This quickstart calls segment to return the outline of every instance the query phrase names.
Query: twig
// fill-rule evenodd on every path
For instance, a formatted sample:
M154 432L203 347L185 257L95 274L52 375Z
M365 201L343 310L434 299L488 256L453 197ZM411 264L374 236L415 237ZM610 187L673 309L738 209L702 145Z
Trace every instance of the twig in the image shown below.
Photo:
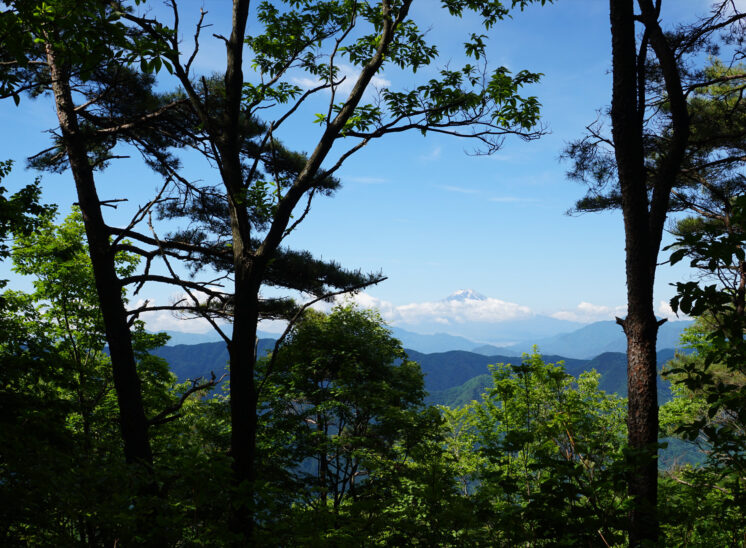
M193 294L188 287L189 283L183 280L181 280L174 270L166 255L162 255L163 260L174 280L176 280L195 304L195 306L199 306L201 303ZM225 333L209 315L205 314L203 316L211 325L224 341L229 345L231 341L229 337ZM150 218L149 223L153 236L157 241L160 249L160 242L154 229L152 223L152 218ZM219 294L215 292L209 292L209 293L202 288L197 288L201 291L209 294L211 293L218 298L220 298Z
M202 377L199 377L191 381L192 385L189 389L182 394L178 402L162 411L154 417L148 420L148 426L154 426L163 424L179 418L178 412L183 406L187 399L193 394L200 391L215 387L226 377L227 373L222 375L219 379L216 379L215 373L211 371L211 380L202 384L198 384Z

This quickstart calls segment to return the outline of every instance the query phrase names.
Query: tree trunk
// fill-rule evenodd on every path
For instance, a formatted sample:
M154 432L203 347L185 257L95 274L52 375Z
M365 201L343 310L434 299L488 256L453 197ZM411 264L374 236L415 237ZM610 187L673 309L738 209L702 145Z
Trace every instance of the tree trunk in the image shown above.
M610 0L610 18L612 37L613 92L611 110L612 130L624 218L628 312L626 320L617 320L623 326L627 339L628 381L628 440L632 450L628 483L629 493L634 499L630 519L629 540L631 546L657 543L659 531L656 511L657 501L657 458L658 424L656 341L659 324L653 311L653 292L658 254L672 189L682 163L689 136L689 116L676 58L658 22L660 3L649 0L638 0L644 31L639 52L636 45L634 0ZM649 45L655 53L664 78L671 119L671 137L649 181L645 162L644 133L646 76L644 67ZM648 186L652 187L651 199L648 194Z
M656 509L658 480L657 461L658 422L656 340L658 325L651 305L647 311L643 310L629 313L623 325L627 336L628 384L628 441L632 452L630 461L631 469L628 473L628 482L629 494L635 498L630 517L630 546L638 546L645 542L657 542L658 534L658 526Z
M354 111L370 81L383 62L386 50L393 39L394 26L391 14L387 13L384 21L381 42L375 55L366 65L342 109L330 124L293 185L287 190L278 207L268 232L258 250L251 249L252 227L247 208L245 192L250 182L245 181L241 163L241 148L239 123L244 82L242 68L244 40L250 0L233 0L232 29L226 44L225 107L219 120L212 119L193 94L192 100L203 113L203 120L218 150L221 176L228 195L232 234L235 284L233 332L229 347L231 387L231 450L236 498L231 506L230 529L246 542L251 542L254 526L254 482L256 475L257 395L254 376L256 363L255 344L258 318L259 292L268 262L281 244L293 210L303 195L310 189L322 163L345 124ZM400 17L405 18L412 0L406 0L398 12Z
M234 491L230 520L231 531L243 538L237 545L252 541L254 526L254 515L256 470L257 392L255 383L256 339L258 316L258 296L259 284L251 274L251 267L242 262L242 267L236 269L235 282L235 302L232 337L229 348L231 431L231 451L233 471Z
M633 0L610 0L610 16L612 36L613 91L611 113L617 167L622 197L622 208L624 217L628 312L626 320L619 320L627 336L628 384L628 441L633 452L628 479L629 493L634 499L630 517L629 538L631 547L645 542L657 543L658 529L656 514L657 496L657 459L658 415L656 381L656 353L657 325L653 310L653 288L655 261L651 264L651 259L658 251L651 241L644 155L641 110L644 106L638 104L638 73Z
M114 384L118 400L120 425L126 463L145 465L148 470L152 470L153 460L148 434L148 425L144 410L140 382L136 369L136 363L120 283L115 270L114 254L103 217L84 138L80 133L69 83L69 75L66 69L58 65L53 48L49 43L46 50L59 124L70 167L75 181L79 204L84 222L93 272L111 358Z

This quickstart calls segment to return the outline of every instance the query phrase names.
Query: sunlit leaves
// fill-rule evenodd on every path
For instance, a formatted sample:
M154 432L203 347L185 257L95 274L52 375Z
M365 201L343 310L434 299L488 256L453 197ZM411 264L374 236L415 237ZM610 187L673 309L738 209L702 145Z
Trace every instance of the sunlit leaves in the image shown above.
M478 60L481 57L485 55L486 43L485 45L484 39L488 37L485 35L479 35L472 33L471 37L471 41L465 43L464 45L467 56L472 57Z
M599 374L587 371L576 380L566 374L562 366L544 363L539 354L524 357L519 365L499 364L491 366L492 382L480 401L474 402L462 410L446 412L447 423L453 431L448 447L464 462L456 465L465 483L472 485L467 490L477 502L482 516L490 531L488 545L517 545L538 539L569 545L580 544L582 539L594 539L601 529L606 537L621 539L622 518L626 501L623 488L624 400L598 390Z
M244 101L249 104L258 104L268 99L283 104L297 98L303 90L299 86L285 82L281 82L274 86L270 86L263 84L254 84L246 82L243 87Z
M389 5L340 1L312 2L303 0L261 4L257 14L264 31L246 38L246 42L253 51L252 66L260 75L262 84L246 86L245 102L249 108L259 108L271 101L276 104L298 99L297 74L309 75L319 86L308 83L309 92L326 89L335 91L332 113L340 114L345 101L339 90L350 89L360 70L377 55L381 54L379 74L389 65L414 73L437 60L439 52L437 45L426 41L426 35L410 17L398 18L408 6L408 2L396 1ZM352 113L345 111L344 118L335 129L337 136L382 136L389 132L415 128L425 135L430 128L471 127L475 135L482 127L484 140L493 144L499 141L499 136L509 132L530 134L539 122L539 102L534 96L520 96L520 90L538 81L541 75L524 70L512 75L504 66L491 73L485 68L466 63L462 68L440 68L435 77L406 90L388 86L374 91L382 102L356 106ZM443 4L454 16L473 10L482 16L486 27L508 15L512 7L524 7L528 2L515 2L510 5L494 2L483 3L451 1ZM481 61L486 55L486 35L474 32L463 45L467 56ZM325 125L331 123L327 113L317 113L313 122ZM394 27L384 45L382 41L386 21ZM469 130L457 134L470 135ZM490 142L485 136L496 137Z
M283 72L295 61L299 61L300 66L312 73L316 72L323 63L317 63L314 52L320 48L324 40L345 28L355 16L356 2L346 0L338 1L314 2L305 0L287 2L288 10L282 10L272 3L266 1L259 4L257 12L257 19L263 26L263 33L247 37L245 42L254 52L253 64L261 72L273 76Z
M382 110L376 106L368 104L364 104L356 107L352 115L347 119L343 128L340 134L343 138L348 133L352 131L367 132L373 127L380 125L382 121ZM340 112L342 105L334 105L333 112ZM323 119L317 118L316 122L321 123L326 121L325 116Z
M524 85L538 81L540 74L521 71L513 78L504 67L493 72L486 87L480 87L484 75L473 65L466 65L461 71L441 69L439 79L432 79L413 90L406 92L383 90L382 96L392 117L407 118L415 116L424 116L427 122L418 127L425 133L429 125L436 126L456 124L472 116L479 116L485 112L489 113L491 122L500 127L505 128L516 125L528 131L539 122L539 101L534 97L523 98L516 93Z
M499 0L489 0L485 1L475 0L442 0L442 5L448 9L451 14L460 17L467 9L475 12L481 16L483 24L487 29L491 28L496 22L509 16L511 10L507 6L508 2L504 2ZM510 7L513 8L517 7L522 10L532 3L539 3L543 5L553 0L510 0Z
M538 122L539 110L539 103L536 97L523 98L517 95L519 89L525 85L538 82L541 75L524 70L520 71L513 77L509 76L509 72L506 68L502 67L493 74L487 87L487 95L499 107L492 118L502 125L517 124L524 129L530 129Z
M681 413L681 422L675 432L686 439L704 444L710 464L721 469L724 477L740 473L746 466L746 438L743 433L746 422L746 370L744 366L746 355L744 297L743 282L746 275L744 250L746 218L746 197L723 197L710 209L719 211L721 215L688 219L678 224L676 241L666 249L673 250L670 259L672 264L688 259L691 267L698 269L712 284L700 280L676 283L677 294L671 299L671 309L697 317L697 322L688 331L685 343L696 353L689 357L678 357L668 373L681 388L686 397L693 398L698 406L695 413Z
M291 508L281 509L267 518L278 522L285 516L302 529L293 534L294 542L304 544L305 535L316 538L323 534L338 540L358 533L359 520L378 522L373 529L390 527L389 521L401 511L387 506L393 503L386 491L396 487L412 460L429 440L437 437L438 414L433 410L424 410L422 401L424 396L422 375L418 365L407 360L399 342L393 338L376 313L339 305L328 315L310 312L297 324L278 352L274 365L260 364L260 376L269 375L262 391L260 447L276 456L274 465L285 463L288 484L294 484L295 493L285 493L300 503ZM332 520L337 520L342 527L333 527Z
M40 180L37 179L31 184L25 186L10 196L6 196L7 189L0 185L0 260L6 258L10 248L6 242L12 236L19 236L28 235L41 224L45 222L55 211L55 207L40 204L41 191ZM13 163L12 161L0 161L0 181L9 174Z

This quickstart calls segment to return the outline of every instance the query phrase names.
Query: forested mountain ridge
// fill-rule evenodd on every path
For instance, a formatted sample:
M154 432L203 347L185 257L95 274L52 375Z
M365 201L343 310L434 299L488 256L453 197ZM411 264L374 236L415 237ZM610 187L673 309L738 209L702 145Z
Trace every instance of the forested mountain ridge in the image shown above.
M426 402L454 407L467 403L478 397L491 381L488 366L499 363L520 364L521 357L499 355L485 356L477 353L458 350L435 353L423 353L409 349L404 349L409 359L419 364L424 376L426 390L429 394ZM208 378L213 371L219 376L225 371L228 357L225 345L220 342L189 345L169 345L156 349L152 353L166 360L179 382L200 377ZM569 358L556 355L545 355L543 360L553 363L563 362L568 374L577 377L583 372L595 369L601 375L599 388L609 393L615 393L621 396L626 396L626 355L618 352L605 352L589 360ZM257 351L260 357L272 351L275 339L263 338L258 340ZM667 382L659 379L659 400L661 404L670 399L671 395ZM659 368L674 356L674 349L665 349L658 352Z
M228 359L228 353L225 343L221 342L207 342L189 345L183 344L163 346L153 351L153 354L165 359L169 364L170 368L180 382L199 377L209 377L212 371L219 376L226 370ZM259 339L257 346L257 356L264 356L274 348L275 339Z
M456 356L461 359L453 361L451 366L444 360L458 353L450 352L443 355L410 354L410 358L419 362L425 374L425 383L430 392L425 401L434 404L445 405L449 407L459 407L479 398L486 388L492 385L492 379L487 366L498 363L518 364L519 360L514 357L500 356L481 357L481 362L473 352L470 356ZM599 355L590 360L567 359L560 356L542 356L546 362L554 363L563 362L567 373L576 378L584 372L594 370L600 374L599 389L609 393L625 397L627 393L626 374L626 355L622 353L609 352ZM450 370L464 364L479 364L483 367L475 367L472 371L483 371L470 377L461 384L448 386L447 379L455 377L447 375ZM658 399L660 405L671 400L670 382L658 377ZM674 349L665 349L658 352L658 370L676 355ZM435 388L435 386L446 386L443 388Z

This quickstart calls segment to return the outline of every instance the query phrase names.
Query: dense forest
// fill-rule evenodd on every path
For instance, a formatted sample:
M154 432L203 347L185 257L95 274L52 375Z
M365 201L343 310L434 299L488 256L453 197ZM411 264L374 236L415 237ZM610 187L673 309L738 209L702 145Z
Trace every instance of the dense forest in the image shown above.
M662 0L611 0L611 106L561 153L573 178L587 187L574 212L621 211L624 222L628 314L616 320L627 341L626 360L614 362L612 379L595 359L550 363L537 348L518 359L446 363L405 351L377 312L338 302L325 314L313 306L382 282L384 275L347 268L286 243L313 211L313 199L339 190L338 170L364 147L405 132L446 136L490 155L510 139L533 141L545 134L538 98L525 93L541 74L487 65L487 32L541 0L441 0L444 19L476 16L482 25L461 38L467 63L444 62L427 29L417 26L411 0L336 0L232 1L229 33L212 35L204 8L192 27L183 26L188 3L169 0L154 11L146 0L101 2L90 0L2 0L0 15L0 99L26 110L34 100L56 114L56 125L31 158L8 158L0 162L0 185L22 161L36 172L68 173L75 204L65 217L62 204L44 203L42 177L14 192L0 186L0 259L34 284L24 292L9 279L0 282L0 543L10 546L746 546L746 317L746 196L745 15L734 0L715 1L707 16L667 28L661 21ZM670 307L695 321L682 336L683 353L658 353L653 288L659 263L689 263L697 277L679 282ZM138 156L159 181L158 190L123 223L106 219L135 188L120 188L118 199L100 199L99 184L124 156ZM168 334L146 331L146 314L166 310L181 318L208 321L221 340L210 355L168 350ZM319 139L305 152L294 151L278 137L281 126L320 96L327 109L315 115ZM209 35L225 49L225 66L218 72L200 73L195 62ZM377 87L375 78L386 66L412 73L412 88ZM146 285L183 295L166 306L136 299ZM259 341L256 326L267 319L285 321L286 331L273 341ZM195 178L188 171L195 157L210 167L213 179ZM297 71L314 77L315 88L297 85ZM431 384L438 374L455 376L441 387ZM419 77L429 65L437 65L436 77ZM674 244L662 245L664 229L673 233Z

